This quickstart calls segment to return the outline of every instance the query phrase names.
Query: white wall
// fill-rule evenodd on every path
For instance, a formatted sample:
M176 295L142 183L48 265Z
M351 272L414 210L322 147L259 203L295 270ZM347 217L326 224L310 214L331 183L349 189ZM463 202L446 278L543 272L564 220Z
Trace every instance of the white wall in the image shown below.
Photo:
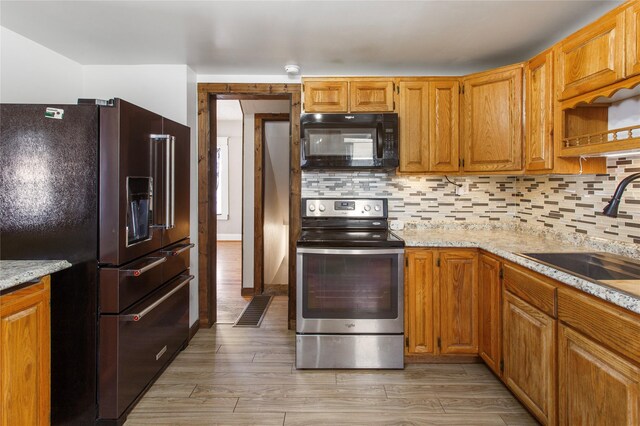
M185 65L134 65L130 66L112 65L89 65L83 67L83 96L89 98L109 99L117 97L162 115L170 119L186 125L187 121L188 107L187 84L190 68ZM197 131L194 126L192 132ZM195 75L191 75L192 80Z
M255 133L254 128L255 114L244 114L244 177L245 187L243 193L243 202L244 206L254 206L254 187L253 182L255 181L254 172L254 137ZM243 237L242 244L243 248L242 271L242 288L253 288L254 268L254 213L253 208L245 208L243 214L244 218L243 225Z
M82 97L82 65L63 56L8 29L0 26L0 102L7 103L76 103L78 98Z
M191 130L190 194L190 241L196 245L191 251L190 260L190 272L195 278L190 284L190 297L189 324L193 325L197 321L199 316L198 295L198 255L199 251L198 236L198 158L197 135L197 75L191 68L187 67L187 76L186 80L187 92L187 124Z
M264 133L265 137L264 144L264 213L264 285L274 284L286 285L288 281L288 269L289 193L289 121L273 121L264 123Z
M217 123L217 137L228 137L229 173L228 179L229 189L229 215L227 220L217 220L217 234L219 240L242 240L242 204L243 182L243 142L242 138L243 130L243 124L242 120L219 120Z

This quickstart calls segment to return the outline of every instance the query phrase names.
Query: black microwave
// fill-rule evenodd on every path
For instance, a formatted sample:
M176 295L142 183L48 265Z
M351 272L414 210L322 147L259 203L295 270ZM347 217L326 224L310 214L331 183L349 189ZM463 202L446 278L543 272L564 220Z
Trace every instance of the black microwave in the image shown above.
M398 148L398 115L394 113L376 114L320 114L308 113L301 115L300 128L301 136L301 168L309 170L318 169L360 169L367 170L372 169L385 170L394 169L399 165Z

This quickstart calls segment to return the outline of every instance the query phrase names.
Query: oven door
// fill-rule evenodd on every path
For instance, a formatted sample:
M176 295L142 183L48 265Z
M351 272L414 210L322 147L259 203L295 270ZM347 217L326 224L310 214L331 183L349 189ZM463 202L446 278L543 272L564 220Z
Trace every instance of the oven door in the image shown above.
M365 333L403 333L404 328L403 307L404 292L403 275L404 249L357 248L297 248L297 313L296 332L302 333L360 334Z

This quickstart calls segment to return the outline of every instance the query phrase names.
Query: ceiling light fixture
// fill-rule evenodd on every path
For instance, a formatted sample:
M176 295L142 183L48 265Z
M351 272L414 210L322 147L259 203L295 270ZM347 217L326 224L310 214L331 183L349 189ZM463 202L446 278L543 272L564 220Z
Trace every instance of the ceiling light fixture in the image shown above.
M291 75L295 75L299 74L300 70L300 66L292 64L289 64L284 67L286 73Z

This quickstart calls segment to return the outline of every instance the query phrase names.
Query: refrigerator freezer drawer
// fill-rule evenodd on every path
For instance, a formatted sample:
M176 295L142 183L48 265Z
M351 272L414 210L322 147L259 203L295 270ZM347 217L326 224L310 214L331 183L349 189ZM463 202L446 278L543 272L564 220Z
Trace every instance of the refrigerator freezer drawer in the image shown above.
M182 273L189 268L190 258L190 252L194 245L187 239L170 246L162 250L162 254L166 257L167 261L162 265L164 281L170 279Z
M163 277L163 267L167 259L162 253L158 252L118 268L99 268L99 308L101 314L117 314L140 300L160 287L165 281Z
M100 315L99 368L98 385L99 419L117 419L123 416L156 376L185 344L188 337L189 282L193 277L185 274L177 277L151 296L119 315Z

